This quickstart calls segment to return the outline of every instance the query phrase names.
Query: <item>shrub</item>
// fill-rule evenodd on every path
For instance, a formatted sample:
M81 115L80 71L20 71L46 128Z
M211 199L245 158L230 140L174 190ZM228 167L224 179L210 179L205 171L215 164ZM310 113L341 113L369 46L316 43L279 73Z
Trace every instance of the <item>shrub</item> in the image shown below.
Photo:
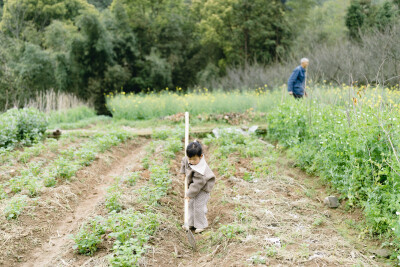
M46 119L45 114L33 108L26 108L22 109L11 109L6 112L0 116L0 147L5 147L14 146L18 142L29 145L37 141L42 137L46 130L48 124Z
M11 109L6 112L6 114L10 114L11 116L16 118L18 131L17 136L18 140L25 144L30 144L40 139L45 132L47 128L48 123L45 114L33 108L25 108L21 109Z
M0 115L0 147L6 148L12 146L18 142L18 126L16 118L7 113L5 114Z

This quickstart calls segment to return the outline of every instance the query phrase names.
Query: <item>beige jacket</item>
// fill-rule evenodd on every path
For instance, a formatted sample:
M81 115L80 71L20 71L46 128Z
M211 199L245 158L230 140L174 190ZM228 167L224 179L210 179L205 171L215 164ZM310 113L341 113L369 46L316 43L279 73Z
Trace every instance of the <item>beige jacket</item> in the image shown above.
M185 174L188 179L188 187L187 196L190 198L195 198L200 191L202 190L206 192L210 193L215 183L215 176L214 174L205 161L204 155L199 163L199 164L193 166L189 164L187 156L182 159L180 173Z

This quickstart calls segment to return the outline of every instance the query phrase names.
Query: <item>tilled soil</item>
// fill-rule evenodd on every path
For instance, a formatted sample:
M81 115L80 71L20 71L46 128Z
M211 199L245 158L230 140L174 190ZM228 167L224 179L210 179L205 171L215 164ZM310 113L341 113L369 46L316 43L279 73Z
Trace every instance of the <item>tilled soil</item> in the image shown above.
M0 239L1 248L0 255L0 266L56 266L51 262L62 253L66 243L70 244L71 240L70 236L92 213L100 202L104 200L105 190L112 182L114 177L119 175L138 162L143 148L148 141L144 139L134 139L118 146L110 151L100 155L91 165L80 170L74 179L54 188L45 188L40 196L17 221L8 221L2 218L0 221L2 225Z
M322 200L327 194L324 185L319 182L319 178L307 175L281 156L269 169L270 173L265 177L250 183L242 179L243 174L249 167L249 159L231 159L236 169L236 177L220 177L217 172L217 183L213 190L208 207L209 228L205 233L195 235L197 243L197 252L190 248L185 232L179 227L183 221L183 179L177 174L180 160L176 160L175 177L171 191L175 193L169 199L161 210L169 222L161 228L154 240L152 250L148 253L144 266L285 266L392 266L383 259L378 259L369 252L371 247L376 247L378 243L368 240L359 240L358 232L348 227L348 221L357 224L363 221L359 211L345 211L343 205L336 210L325 207ZM239 225L246 231L231 238L226 237L220 238L220 228L224 225Z
M230 159L236 170L235 177L223 177L214 170L217 176L217 181L208 204L208 218L210 226L204 233L195 235L198 249L194 251L190 248L185 231L180 227L183 222L183 177L179 174L180 160L184 153L178 153L176 159L172 161L170 171L173 181L167 196L161 199L157 212L162 216L161 224L155 235L150 241L148 252L142 260L139 266L312 266L391 266L368 252L370 249L380 244L367 239L359 240L357 231L348 226L363 222L359 211L351 212L345 211L343 205L337 209L329 209L323 205L322 200L327 195L325 186L319 182L319 178L307 175L282 156L268 167L268 175L250 182L243 180L243 175L249 169L251 159L241 159L234 155ZM125 195L127 201L133 205L137 202L134 191L148 180L148 171L143 171L139 160L144 153L143 146L131 141L109 153L89 167L79 173L77 181L55 189L48 193L47 201L38 204L39 214L31 218L24 216L21 220L19 244L27 244L20 254L15 241L6 241L14 245L14 252L23 257L6 258L5 266L17 265L16 260L24 261L23 266L109 266L105 256L111 252L111 244L105 243L92 257L79 255L74 252L69 235L76 233L83 222L96 215L103 215L105 190L111 184L114 177L138 170L142 170L142 179L135 188ZM227 225L237 225L243 230L228 237L221 234L221 229ZM212 148L205 147L205 156L212 152ZM44 213L45 208L49 210L49 214ZM24 228L31 223L31 228ZM46 218L47 222L40 222Z

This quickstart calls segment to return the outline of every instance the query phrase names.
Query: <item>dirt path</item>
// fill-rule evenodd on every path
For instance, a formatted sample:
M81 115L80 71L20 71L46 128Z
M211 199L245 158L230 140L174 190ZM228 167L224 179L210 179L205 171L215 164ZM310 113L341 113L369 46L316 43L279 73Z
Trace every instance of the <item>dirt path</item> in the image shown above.
M73 201L66 203L58 202L59 206L57 210L62 210L50 215L52 218L47 218L47 225L36 225L36 227L49 227L40 237L41 241L39 246L27 248L31 253L24 255L25 262L20 264L20 266L54 266L53 261L62 259L63 252L65 252L65 247L71 247L71 240L70 235L78 229L83 222L95 212L97 206L104 202L107 187L113 182L113 178L124 174L124 172L129 171L137 165L139 161L147 140L142 139L131 141L110 152L105 154L103 158L79 172L77 182L67 185L69 192L74 193ZM43 201L48 203L55 194L48 194ZM60 193L57 195L63 198L69 197Z
M164 225L153 242L154 246L143 265L148 266L294 266L391 266L391 262L386 264L384 259L379 259L369 252L371 248L376 248L379 243L368 240L361 240L357 237L361 232L353 227L363 222L359 212L352 213L345 210L343 206L335 210L325 207L321 201L327 195L325 186L318 182L318 178L309 176L294 167L284 158L279 158L276 163L272 163L268 168L269 175L262 179L258 179L251 183L245 181L241 178L250 164L246 158L232 161L237 170L234 178L220 178L216 185L208 206L209 210L208 218L210 226L208 231L200 235L195 235L199 251L193 252L189 247L185 233L178 227L182 221L181 201L183 184L181 180L175 178L168 203L162 208L162 212L171 222ZM174 196L173 192L179 192L178 196Z

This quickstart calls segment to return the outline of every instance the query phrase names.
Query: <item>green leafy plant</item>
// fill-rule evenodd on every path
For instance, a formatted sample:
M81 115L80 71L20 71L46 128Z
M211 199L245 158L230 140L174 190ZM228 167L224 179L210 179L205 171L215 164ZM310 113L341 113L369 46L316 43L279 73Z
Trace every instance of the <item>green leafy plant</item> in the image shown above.
M134 186L140 177L141 176L141 172L139 171L135 171L137 172L133 172L126 176L125 180L130 186Z
M137 266L138 261L146 251L146 247L139 245L136 239L131 238L124 243L117 240L113 246L113 254L109 257L109 261L112 266L128 267L133 266Z
M122 205L120 201L122 195L121 193L121 189L118 184L118 183L115 184L109 188L108 187L105 203L106 208L110 211L114 211L118 212L122 210Z
M47 128L48 123L45 114L33 108L29 108L17 109L14 108L7 111L6 114L8 114L12 117L16 119L17 133L17 140L25 144L31 144L36 142L41 139Z
M222 242L225 241L232 241L236 239L240 239L240 235L244 233L245 233L245 229L242 225L237 223L232 223L234 224L228 224L220 226L216 233L211 236L211 240L213 244L217 244Z
M56 176L56 177L60 178L64 180L67 180L73 177L76 173L78 169L78 165L73 161L63 157L58 157L53 163L54 169Z
M247 181L248 182L252 182L254 180L254 176L253 175L251 172L245 172L243 175L243 180Z
M39 182L37 177L32 177L31 179L27 180L25 186L24 184L24 189L28 190L28 193L30 197L34 197L38 195L40 191L41 187L40 183Z
M54 175L55 174L49 173L48 174L44 174L43 177L43 183L45 187L54 187L57 183L57 181Z
M99 216L93 219L86 224L82 225L82 226L77 234L72 236L73 241L74 240L75 244L73 247L79 254L92 255L98 249L98 245L103 241L101 237L105 232L106 227L104 218Z
M0 200L4 199L8 197L7 193L5 192L4 185L0 184Z
M262 252L258 251L260 252L257 252L256 254L249 258L249 261L253 264L266 264L266 257L264 256L262 256Z
M15 196L11 198L4 209L3 213L6 218L6 219L10 220L11 219L17 219L20 215L23 209L28 205L27 196L23 195L24 196Z

